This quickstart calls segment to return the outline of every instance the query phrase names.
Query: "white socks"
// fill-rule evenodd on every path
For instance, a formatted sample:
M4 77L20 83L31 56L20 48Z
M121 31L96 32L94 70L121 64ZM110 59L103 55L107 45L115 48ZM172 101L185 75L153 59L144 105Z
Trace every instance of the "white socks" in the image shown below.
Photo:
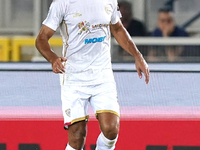
M105 137L102 132L101 132L97 140L97 143L96 150L114 150L115 146L118 136L113 140L110 140Z
M72 148L68 143L67 146L65 150L77 150L73 148ZM81 150L83 150L82 148Z
M97 140L97 145L95 150L114 150L115 146L115 145L117 141L118 135L114 140L110 140L105 137L102 132L101 132ZM77 150L73 148L72 148L68 143L67 146L65 150ZM82 148L81 150L83 150Z

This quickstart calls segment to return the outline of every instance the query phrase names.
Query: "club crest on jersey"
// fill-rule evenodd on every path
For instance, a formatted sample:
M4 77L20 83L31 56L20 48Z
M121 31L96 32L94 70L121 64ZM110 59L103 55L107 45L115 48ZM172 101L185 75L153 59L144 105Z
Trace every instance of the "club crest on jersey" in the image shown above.
M110 7L109 5L105 7L105 10L108 15L109 15L113 12L112 11L111 5Z
M71 109L70 108L66 110L65 111L66 115L70 117L71 117Z

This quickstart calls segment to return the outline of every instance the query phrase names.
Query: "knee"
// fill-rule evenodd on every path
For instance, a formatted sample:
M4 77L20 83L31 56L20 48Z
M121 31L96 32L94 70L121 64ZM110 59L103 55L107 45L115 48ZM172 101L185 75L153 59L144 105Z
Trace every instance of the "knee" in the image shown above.
M113 122L106 124L106 123L101 127L103 128L101 128L104 135L104 136L110 140L112 140L116 138L118 134L119 130L119 123L117 122L118 123L114 122Z

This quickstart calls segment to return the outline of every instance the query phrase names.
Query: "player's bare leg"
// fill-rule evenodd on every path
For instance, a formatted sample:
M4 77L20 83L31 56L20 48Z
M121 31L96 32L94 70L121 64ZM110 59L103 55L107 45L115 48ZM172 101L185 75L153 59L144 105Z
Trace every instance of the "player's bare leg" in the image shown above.
M106 112L104 113L100 113L99 112L98 117L100 128L102 132L99 136L97 142L97 146L96 150L114 150L116 141L117 141L119 129L119 116L116 115L112 113Z
M69 143L68 144L70 145L71 149L67 147L66 149L82 150L84 145L87 131L86 124L88 123L84 121L80 121L80 122L75 123L69 126L68 131L68 139Z

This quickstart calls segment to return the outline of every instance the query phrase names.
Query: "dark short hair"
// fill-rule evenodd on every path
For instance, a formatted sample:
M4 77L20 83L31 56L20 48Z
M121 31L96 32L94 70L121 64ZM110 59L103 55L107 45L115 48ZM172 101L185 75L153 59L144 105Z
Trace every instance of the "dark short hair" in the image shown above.
M120 6L124 6L125 8L131 11L132 11L132 4L129 2L125 1L122 1L118 2L118 4L119 8Z
M161 12L169 13L167 12L172 12L172 8L166 6L161 8L157 11L160 13Z

